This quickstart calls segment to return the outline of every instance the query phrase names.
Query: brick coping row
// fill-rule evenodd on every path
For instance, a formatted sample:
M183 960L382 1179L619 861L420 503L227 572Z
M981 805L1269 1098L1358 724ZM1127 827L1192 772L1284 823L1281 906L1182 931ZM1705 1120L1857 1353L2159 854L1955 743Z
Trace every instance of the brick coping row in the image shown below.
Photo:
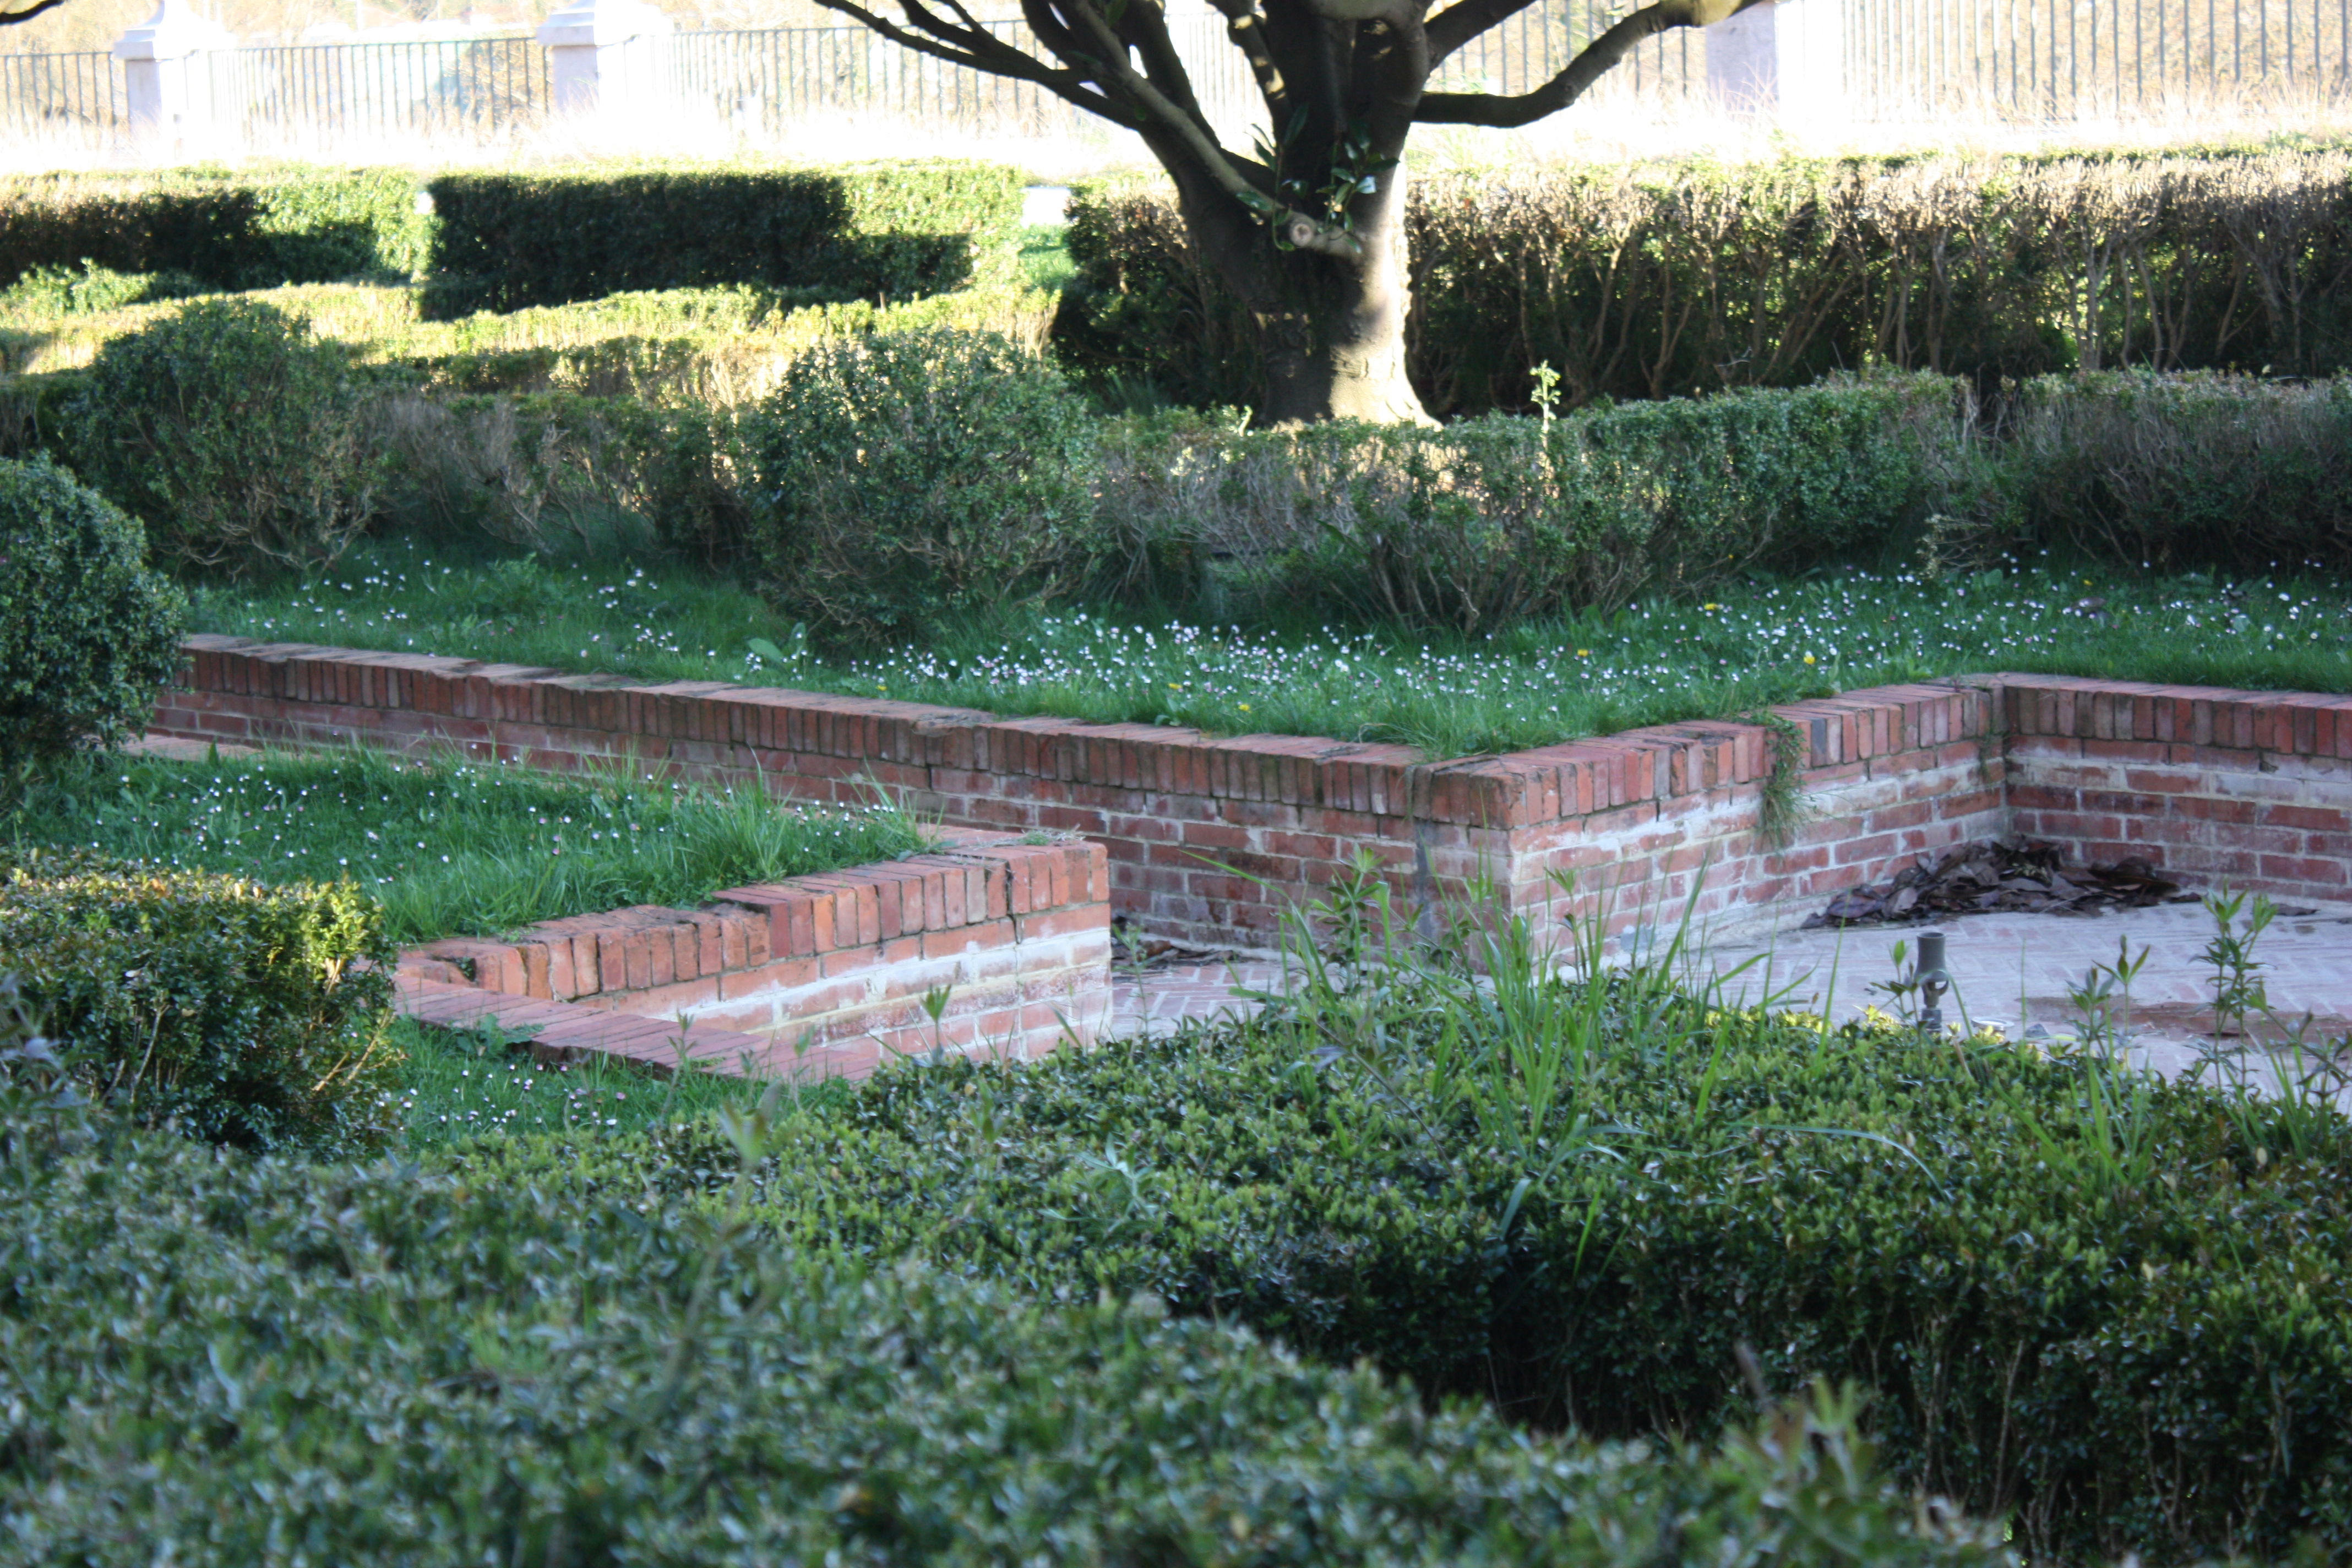
M1100 849L1066 835L1039 842L984 830L934 826L927 849L901 858L721 890L699 909L646 905L536 922L508 938L448 937L404 952L401 969L424 979L549 1001L647 991L686 983L761 973L778 960L923 953L926 937L990 942L1018 928L1007 922L1108 901L1108 879Z
M1060 784L1339 809L1473 827L1508 828L1762 780L1770 773L1770 729L1741 720L1696 721L1647 727L1504 754L1432 761L1403 746L1285 735L1220 736L1182 727L998 716L966 709L708 681L639 683L625 678L463 659L201 635L185 640L187 707L173 731L245 741L253 731L232 709L255 697L324 710L318 722L396 740L406 734L563 766L575 754L562 738L584 732L609 734L670 764L719 763L742 750L835 763L834 773L891 786L895 769L1024 777ZM2279 755L2352 760L2352 695L2249 691L2057 676L1997 673L1871 689L1770 708L1770 715L1799 727L1810 772L1990 733L2109 742L2210 746ZM216 722L208 726L205 697L222 698Z

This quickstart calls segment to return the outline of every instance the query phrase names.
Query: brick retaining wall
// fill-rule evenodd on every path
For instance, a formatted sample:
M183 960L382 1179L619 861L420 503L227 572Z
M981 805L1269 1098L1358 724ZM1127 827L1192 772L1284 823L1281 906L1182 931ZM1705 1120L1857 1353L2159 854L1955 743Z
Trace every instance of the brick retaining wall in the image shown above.
M478 755L561 770L601 760L831 802L869 801L877 788L958 826L1083 834L1108 850L1111 907L1157 934L1206 945L1270 943L1283 909L1365 854L1412 893L1457 894L1484 876L1527 912L1571 909L1552 873L1578 872L1577 902L1612 901L1618 927L1679 918L1703 865L1702 916L1811 900L1884 873L1891 860L2013 827L2075 844L2094 858L2136 853L2195 875L2263 881L2282 892L2343 895L2352 881L2352 698L2243 693L2010 675L1880 689L1774 710L1803 732L1808 820L1784 847L1759 844L1756 829L1771 737L1762 725L1724 721L1664 726L1503 756L1425 763L1403 747L1282 736L1217 737L1172 727L997 717L967 710L701 682L655 684L473 661L194 637L188 679L158 705L158 731L226 741L448 742Z
M1103 847L1076 839L1032 845L990 834L950 831L932 852L721 892L698 910L646 906L544 921L508 940L448 939L404 953L403 977L654 1020L640 1055L658 1056L661 1028L728 1031L726 1050L752 1058L717 1064L765 1075L795 1070L857 1077L887 1054L980 1048L1025 1060L1070 1037L1090 1043L1108 1012L1109 884ZM923 1003L935 987L946 989L943 1013L935 1023Z

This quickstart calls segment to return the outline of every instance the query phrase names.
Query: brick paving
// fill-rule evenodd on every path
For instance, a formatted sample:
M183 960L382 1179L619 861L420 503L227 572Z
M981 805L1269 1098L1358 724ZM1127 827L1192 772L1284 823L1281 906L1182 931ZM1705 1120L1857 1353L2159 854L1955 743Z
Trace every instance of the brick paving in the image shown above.
M2197 956L2217 932L2212 917L2200 905L2172 905L2087 917L2017 914L1973 915L1930 927L1779 930L1714 942L1700 956L1700 971L1722 978L1727 991L1752 1003L1770 996L1843 1020L1888 997L1876 988L1895 977L1892 949L1904 941L1915 957L1921 929L1943 930L1955 985L1945 1016L1998 1026L2007 1035L2073 1036L2080 1020L2068 994L2096 966L2115 963L2120 942L2147 960L2130 990L2128 1024L2136 1059L2174 1075L2198 1063L2211 1037L2212 970ZM2340 1040L2352 1031L2352 903L2293 904L2315 912L2276 920L2255 947L2273 1015L2289 1026L2310 1016L2307 1041ZM2264 1069L2258 1055L2224 1042L2258 1077ZM2255 1031L2275 1043L2281 1029L2273 1023Z

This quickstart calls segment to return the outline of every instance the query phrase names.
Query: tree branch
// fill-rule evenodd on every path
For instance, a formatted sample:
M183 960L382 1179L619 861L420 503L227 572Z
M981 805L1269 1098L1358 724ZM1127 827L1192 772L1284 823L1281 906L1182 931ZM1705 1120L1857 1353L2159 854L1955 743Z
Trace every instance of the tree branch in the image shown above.
M885 19L853 0L816 0L819 5L849 16L900 46L966 68L1034 83L1084 110L1131 130L1136 122L1128 110L1100 92L1087 90L1087 79L1076 70L1058 69L984 33L960 49ZM944 34L963 43L966 29L950 27L932 19ZM919 5L908 7L910 12L921 10Z
M1119 90L1166 130L1209 179L1235 200L1275 225L1277 232L1296 248L1352 258L1361 256L1361 246L1353 234L1271 199L1235 165L1198 116L1186 114L1126 61L1126 49L1090 0L1054 0L1056 5L1097 42L1104 53L1097 67Z
M1659 0L1630 15L1596 38L1549 82L1529 93L1509 97L1487 94L1433 93L1423 96L1415 118L1417 122L1468 124L1506 129L1527 125L1570 105L1643 41L1670 29L1712 26L1767 0Z
M1256 14L1253 0L1211 0L1226 17L1228 37L1243 54L1269 111L1271 123L1277 131L1286 123L1291 110L1291 89L1268 48L1264 18Z
M65 3L65 0L38 0L36 4L21 10L10 12L0 12L0 26L19 25L29 21Z
M1433 68L1470 41L1532 4L1535 0L1460 0L1424 24Z

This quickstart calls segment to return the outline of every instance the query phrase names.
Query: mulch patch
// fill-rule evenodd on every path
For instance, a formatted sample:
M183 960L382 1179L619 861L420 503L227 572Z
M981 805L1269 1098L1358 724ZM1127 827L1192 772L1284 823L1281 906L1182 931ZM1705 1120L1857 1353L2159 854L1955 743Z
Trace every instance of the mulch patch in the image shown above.
M2186 890L2141 858L2128 858L2110 866L2086 866L2070 861L2063 846L2046 841L2021 838L1978 841L1957 848L1934 860L1923 856L1887 880L1847 890L1834 897L1823 911L1806 920L1803 929L1902 923L1977 913L2034 912L2088 916L2106 910L2197 901L2200 894Z

